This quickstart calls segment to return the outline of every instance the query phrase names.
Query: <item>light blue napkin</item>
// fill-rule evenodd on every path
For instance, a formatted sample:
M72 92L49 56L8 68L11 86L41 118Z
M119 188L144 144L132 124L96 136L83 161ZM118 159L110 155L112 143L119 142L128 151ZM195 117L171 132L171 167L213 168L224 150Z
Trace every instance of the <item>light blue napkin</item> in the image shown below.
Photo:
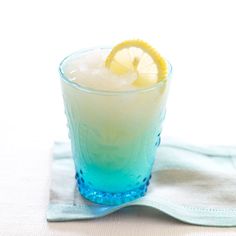
M154 208L163 212L175 218L188 223L209 226L236 226L236 147L214 147L210 148L198 147L173 142L164 143L158 148L157 157L153 170L153 176L147 194L143 198L118 206L106 206L94 204L82 198L76 188L74 168L69 143L55 143L53 156L52 171L52 177L50 193L50 200L48 208L47 217L47 221L66 221L95 218L104 216L125 207L135 205L141 205Z

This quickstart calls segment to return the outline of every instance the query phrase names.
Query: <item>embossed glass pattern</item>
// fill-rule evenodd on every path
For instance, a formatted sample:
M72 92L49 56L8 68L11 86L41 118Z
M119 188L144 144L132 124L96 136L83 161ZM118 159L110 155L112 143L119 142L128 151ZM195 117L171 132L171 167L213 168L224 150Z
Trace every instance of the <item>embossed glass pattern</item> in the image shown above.
M151 177L150 175L156 153L156 149L160 143L160 137L162 122L164 118L165 112L166 99L169 85L169 75L167 80L160 82L149 88L129 91L116 91L118 92L96 90L80 86L67 78L64 73L63 66L73 60L73 58L80 57L90 51L85 51L73 54L62 61L60 65L60 71L65 110L68 122L69 132L79 192L86 198L94 202L109 205L114 205L123 203L135 199L144 195L146 191Z

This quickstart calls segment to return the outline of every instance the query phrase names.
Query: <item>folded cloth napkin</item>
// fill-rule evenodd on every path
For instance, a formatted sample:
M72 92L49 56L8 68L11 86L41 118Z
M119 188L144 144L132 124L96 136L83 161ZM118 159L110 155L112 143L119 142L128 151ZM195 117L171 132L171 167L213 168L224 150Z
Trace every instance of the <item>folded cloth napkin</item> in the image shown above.
M88 201L81 197L76 187L73 159L71 157L70 145L67 143L55 143L53 155L52 172L52 179L50 193L50 200L48 208L47 217L47 221L66 221L101 217L107 215L124 207L135 205L139 205L151 207L161 211L175 218L188 223L209 226L236 226L236 147L198 147L172 142L168 142L161 145L158 149L156 162L154 166L151 182L147 193L144 197L122 205L116 206L107 206L95 204Z

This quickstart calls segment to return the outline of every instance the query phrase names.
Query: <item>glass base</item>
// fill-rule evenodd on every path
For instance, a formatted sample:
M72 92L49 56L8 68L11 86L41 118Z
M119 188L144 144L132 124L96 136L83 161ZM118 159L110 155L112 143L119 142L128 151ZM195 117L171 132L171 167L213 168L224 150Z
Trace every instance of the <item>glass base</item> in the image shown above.
M81 181L77 174L76 173L77 185L77 186L81 195L88 200L98 204L107 205L119 205L134 200L143 196L144 196L147 191L147 188L149 184L150 178L151 180L151 174L150 176L145 183L140 186L139 187L125 192L115 193L100 191L93 189L92 187L85 184Z

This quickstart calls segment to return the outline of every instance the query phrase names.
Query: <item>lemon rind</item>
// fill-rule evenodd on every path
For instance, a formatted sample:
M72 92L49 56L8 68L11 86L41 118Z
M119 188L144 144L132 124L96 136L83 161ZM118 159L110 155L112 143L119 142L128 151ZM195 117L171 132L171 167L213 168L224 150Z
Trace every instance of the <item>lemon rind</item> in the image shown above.
M166 78L167 76L168 71L167 70L167 64L165 60L154 48L144 41L139 39L136 39L132 40L127 40L122 42L118 44L112 49L110 53L107 57L105 62L105 66L108 68L109 68L111 63L112 63L113 59L118 51L119 51L126 48L135 47L142 49L143 51L151 56L158 69L158 76L157 81L160 81Z

